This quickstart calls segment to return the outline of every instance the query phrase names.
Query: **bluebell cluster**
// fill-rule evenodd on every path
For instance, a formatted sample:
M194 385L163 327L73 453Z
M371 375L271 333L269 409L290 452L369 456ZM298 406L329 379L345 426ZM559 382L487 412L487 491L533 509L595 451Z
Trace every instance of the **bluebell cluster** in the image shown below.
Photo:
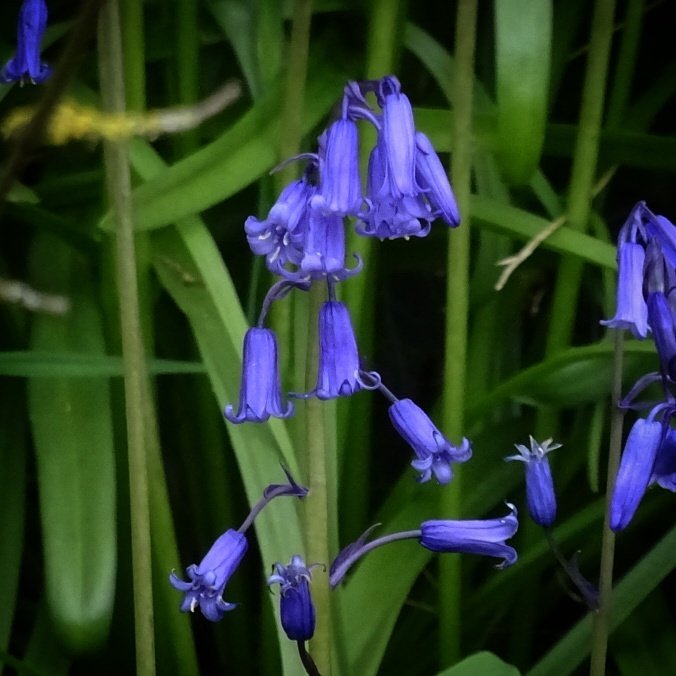
M267 293L256 325L248 330L244 338L241 384L238 404L225 406L224 415L231 424L262 423L271 417L286 418L294 414L294 403L310 398L325 400L352 396L363 390L378 391L389 400L389 416L394 428L413 452L412 466L421 484L433 479L442 487L453 480L453 464L467 461L473 452L467 438L454 445L412 399L396 397L376 372L363 369L348 306L338 299L337 285L360 272L364 264L356 254L348 265L345 230L353 224L358 235L383 239L426 237L435 218L454 228L460 221L457 205L445 171L427 136L416 130L411 104L394 75L379 80L346 84L337 117L319 137L317 151L291 158L304 164L302 176L285 187L263 220L250 216L244 226L251 252L264 258L267 269L279 278ZM432 520L418 524L415 530L391 534L368 542L371 529L337 555L328 573L331 586L337 586L353 563L373 548L411 537L430 551L480 554L500 558L499 568L516 562L516 551L506 543L518 529L516 510L510 506L510 514L500 519L466 521ZM277 335L264 325L271 305L293 291L306 291L315 283L326 285L326 297L317 314L318 358L316 383L309 392L287 392L280 376ZM188 582L171 575L171 583L185 594L181 610L192 610L199 606L208 619L219 619L230 607L220 596L228 579L245 553L239 530L224 533L199 565L187 568ZM307 567L301 555L295 554L287 567L277 562L268 583L280 585L280 618L287 637L297 642L305 665L303 643L313 636L315 613L310 592L311 568L328 562L314 562ZM360 124L371 124L377 132L369 160L364 192L360 172Z
M616 312L613 318L602 323L613 328L629 330L638 339L652 337L659 360L659 371L643 375L619 405L627 409L650 409L648 415L635 421L626 440L610 503L610 527L615 531L621 531L629 525L648 487L655 484L676 492L676 432L671 426L671 420L676 414L674 387L676 380L676 228L667 218L653 213L644 202L639 202L633 208L618 236L618 274ZM662 395L659 400L646 403L638 400L639 395L651 384L660 384Z

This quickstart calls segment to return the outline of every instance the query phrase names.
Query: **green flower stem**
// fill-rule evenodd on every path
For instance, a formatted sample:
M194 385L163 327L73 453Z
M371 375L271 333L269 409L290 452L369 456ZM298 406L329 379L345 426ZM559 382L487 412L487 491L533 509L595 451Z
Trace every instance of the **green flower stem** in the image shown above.
M587 228L591 210L592 193L595 180L600 135L615 10L615 0L597 0L593 15L586 75L583 89L578 134L574 153L567 212L567 226L582 232ZM562 260L553 299L550 324L545 355L550 356L570 344L574 323L583 264L576 259L569 257Z
M143 15L143 3L133 0L120 0L119 10L122 29L120 35L124 57L123 61L126 110L142 111L145 107L146 103L145 89L146 85L145 74L145 49L143 28L144 24Z
M126 141L104 143L104 155L108 188L116 225L116 274L120 309L127 423L133 582L136 644L136 673L140 676L152 676L155 672L154 632L150 524L146 451L146 428L143 413L145 406L144 394L148 375L141 330L131 198L131 184ZM118 0L109 0L101 11L99 27L99 45L102 104L109 112L123 112L126 107Z
M609 527L610 501L620 461L624 412L617 405L621 397L623 361L623 331L619 330L615 332L613 371L612 411L611 420L606 490L606 507L603 530L599 582L599 611L593 616L592 635L591 662L590 676L603 676L605 670L608 638L612 607L612 589L615 543L615 534Z
M327 443L327 428L324 417L324 402L312 397L305 402L306 418L306 462L310 492L305 501L305 534L306 560L311 563L324 563L327 567L327 574L320 574L318 570L313 578L312 592L316 610L316 630L310 646L313 658L321 674L327 676L331 673L331 646L332 630L329 579L328 581L330 514L329 509L330 481L335 481L335 476L329 477L327 467L331 464L326 454L333 451L333 444ZM316 367L318 360L317 321L310 322L306 376L306 390L312 390L316 383ZM315 319L325 298L324 284L314 284L310 291L310 316Z
M178 101L184 105L194 104L199 100L200 96L199 84L200 80L199 39L197 13L197 3L193 0L178 0L175 5L176 17L175 25L176 31L176 55L173 62L176 75ZM181 155L189 154L199 146L199 133L196 128L183 133L175 139L177 148Z
M456 69L453 100L454 106L451 176L462 219L461 226L449 232L447 263L447 283L443 412L443 427L453 441L459 441L464 432L466 366L469 298L468 293L470 228L469 205L471 185L472 151L472 122L477 6L477 0L458 0L455 42ZM441 666L456 662L461 655L461 576L460 557L439 557L440 590L439 607L439 645ZM456 469L456 474L452 485L441 493L440 518L459 516L462 497L461 472Z
M345 533L362 533L367 518L371 472L371 420L373 397L349 398L342 410L339 420L339 448L342 454L341 481L343 486L350 488L349 499L341 503L341 525ZM365 262L364 271L343 284L343 297L350 310L361 354L373 355L374 337L374 324L371 320L374 314L379 249L372 238L360 236L350 227L347 238L347 252L357 252ZM401 43L402 27L402 3L398 0L377 0L370 5L369 28L366 49L365 79L376 79L396 71L395 64ZM365 176L370 149L375 143L376 134L369 124L362 124L360 129L362 153L361 160L361 175Z

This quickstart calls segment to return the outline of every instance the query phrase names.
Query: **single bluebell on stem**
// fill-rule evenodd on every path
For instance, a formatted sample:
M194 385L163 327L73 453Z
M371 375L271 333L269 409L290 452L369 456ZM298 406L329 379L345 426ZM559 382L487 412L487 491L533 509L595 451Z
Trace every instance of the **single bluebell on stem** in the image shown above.
M290 401L283 405L278 364L278 353L276 336L272 330L260 327L255 327L248 330L244 339L242 375L238 412L234 413L233 405L227 405L224 411L225 418L233 423L238 424L246 421L255 422L263 422L268 420L270 416L285 418L293 414L293 405Z
M663 488L672 492L676 492L676 430L670 427L668 427L658 450L650 480L650 485L656 484Z
M301 178L290 183L282 192L264 220L260 220L252 216L248 217L245 223L245 230L250 248L255 255L265 256L267 268L274 272L288 263L298 266L303 258L303 248L309 215L308 203L316 192L316 187L310 182L313 168L310 164Z
M420 544L431 551L447 553L468 553L489 556L503 559L497 568L505 568L515 563L517 559L517 553L514 548L506 544L506 540L512 537L518 529L517 511L513 505L508 504L511 511L507 516L501 518L480 520L431 520L423 522L421 526Z
M347 117L347 101L343 100L343 117L332 123L320 138L318 158L319 166L319 189L311 201L311 207L325 213L331 213L338 216L355 216L359 214L363 200L362 196L359 169L358 129L355 121Z
M271 484L264 489L262 498L253 506L243 523L237 530L229 529L217 539L199 564L193 564L187 567L186 571L189 581L180 580L172 570L169 579L170 584L185 595L180 606L181 612L193 612L199 607L203 615L212 622L220 621L226 612L234 609L237 604L224 601L222 595L227 582L239 566L248 548L248 544L245 534L261 511L276 497L289 496L302 499L308 494L308 489L296 483L288 471L283 468L288 484Z
M383 140L381 136L372 150L369 159L367 182L366 210L360 214L356 229L357 233L364 236L373 236L382 240L390 239L427 236L431 228L432 212L430 207L425 203L420 195L410 196L393 195L390 188Z
M300 398L307 398L313 396L323 400L350 396L363 389L376 389L380 384L380 377L375 371L364 374L361 370L356 340L347 306L340 301L330 300L323 303L320 309L318 321L319 353L319 360L316 386L312 392L305 394L297 394L291 395Z
M639 419L634 423L626 441L611 497L609 523L611 529L616 532L623 530L631 521L646 491L653 473L655 462L664 434L663 424L655 420L655 416L666 407L663 403L652 409L647 419Z
M437 553L466 553L490 556L503 559L497 568L505 568L516 562L517 554L515 549L506 544L506 540L512 537L518 529L518 522L516 508L508 503L511 512L503 518L480 520L429 520L422 523L419 529L394 533L370 541L366 541L375 526L368 529L359 539L342 550L331 564L330 571L330 586L334 588L339 585L351 567L367 553L379 547L399 540L415 539L424 547Z
M437 154L427 136L421 132L416 132L416 182L432 207L432 218L441 217L449 226L454 227L460 223L460 216L456 200L449 182L447 174Z
M612 319L602 321L601 324L617 329L629 329L634 336L640 339L645 338L648 332L648 317L647 306L643 294L643 286L645 251L644 247L637 243L631 242L621 242L618 246L618 273L616 311L615 315Z
M385 161L391 194L396 197L409 196L416 196L419 190L415 180L415 129L412 108L408 97L401 91L401 87L397 78L393 76L388 76L381 79L377 92L378 102L382 109L382 125L381 134L385 152Z
M648 294L647 301L648 322L653 334L655 345L660 361L662 376L672 382L676 381L676 319L672 305L676 295L672 289L668 296L659 290Z
M172 586L185 594L180 607L181 612L193 612L198 607L206 618L213 622L220 621L226 612L234 609L237 604L224 601L222 595L226 584L241 562L248 548L246 537L239 531L229 529L216 540L199 565L192 564L186 570L189 582L183 581L172 572L169 579Z
M459 445L454 445L441 433L425 412L410 399L397 399L382 386L381 390L390 395L392 403L388 411L390 419L396 430L414 451L416 458L411 462L411 466L420 473L419 482L428 482L433 475L440 485L448 484L453 479L452 463L461 463L466 461L472 456L471 443L464 437Z
M277 563L273 565L274 574L269 577L267 582L269 586L276 584L280 584L280 617L283 629L290 640L299 641L307 641L312 638L315 628L315 610L310 590L311 574L311 569L319 564L306 566L302 557L298 555L293 555L288 566Z
M525 464L527 501L529 513L534 522L543 527L548 528L552 525L556 517L557 506L552 475L547 454L556 449L560 448L562 444L554 443L551 438L539 443L530 435L530 447L520 444L515 445L520 454L504 458L508 461L520 461Z
M27 82L36 84L41 83L48 78L51 73L51 68L45 63L41 61L40 52L41 42L46 28L48 11L45 0L25 0L20 8L17 31L17 45L15 54L0 71L0 82L4 83L19 82L23 84Z

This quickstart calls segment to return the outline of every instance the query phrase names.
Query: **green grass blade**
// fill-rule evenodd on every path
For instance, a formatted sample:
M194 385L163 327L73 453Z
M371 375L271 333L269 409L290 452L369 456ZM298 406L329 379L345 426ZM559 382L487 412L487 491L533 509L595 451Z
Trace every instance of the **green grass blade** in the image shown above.
M504 175L513 183L523 184L528 182L539 164L543 143L548 104L549 80L551 63L552 1L507 0L495 3L495 33L496 85L498 112L499 148L498 154Z

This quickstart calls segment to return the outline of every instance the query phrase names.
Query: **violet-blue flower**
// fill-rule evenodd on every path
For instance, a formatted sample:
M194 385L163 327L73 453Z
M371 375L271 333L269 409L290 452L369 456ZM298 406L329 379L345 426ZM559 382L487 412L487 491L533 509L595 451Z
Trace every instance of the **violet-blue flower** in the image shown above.
M347 306L339 301L331 300L322 304L319 314L319 359L316 389L307 395L294 395L298 396L314 396L323 400L339 397L351 396L362 389L374 389L380 385L380 378L377 373L370 372L366 381L362 377L356 340Z
M222 595L226 584L241 562L248 548L248 543L245 536L246 531L251 527L259 513L274 499L284 496L296 497L302 500L307 495L308 489L296 483L288 471L283 468L288 484L270 484L264 490L262 496L254 505L238 530L230 529L218 537L200 563L190 565L186 570L189 581L180 580L172 570L169 579L170 584L185 595L179 608L183 612L193 612L198 606L206 618L214 622L220 621L225 612L235 609L236 604L224 601Z
M417 183L432 207L432 218L441 217L449 226L456 227L460 221L460 216L456 200L449 182L447 174L441 163L437 154L427 136L421 132L416 132L416 163L415 174Z
M676 492L676 430L668 426L657 453L650 480L650 485L656 484L663 488L672 492Z
M557 506L552 475L547 454L553 450L560 448L561 444L553 443L551 438L539 443L530 435L530 448L522 444L515 445L520 454L507 457L506 461L518 460L524 463L526 471L526 486L528 510L534 522L546 528L552 525L556 517Z
M316 187L310 183L308 169L302 178L292 182L284 189L264 220L260 220L252 216L245 221L245 230L250 247L254 255L265 255L267 267L273 272L288 262L294 265L299 265L303 256L303 246L308 217L308 203L316 191Z
M356 216L360 211L362 202L361 185L359 171L358 129L356 123L347 117L344 109L343 117L332 123L320 139L320 145L318 157L319 165L319 188L316 195L312 198L311 206L323 213L329 213L339 216Z
M237 604L224 601L222 595L226 584L241 562L248 548L246 537L239 531L229 529L216 540L199 565L192 564L186 570L189 582L183 581L172 572L170 576L170 583L176 589L185 593L180 608L182 612L193 612L198 606L206 618L213 622L221 620L225 612L233 610Z
M311 639L314 633L315 625L315 609L310 590L311 570L317 563L307 567L302 557L298 555L293 555L288 566L277 563L273 565L274 574L268 577L267 585L280 584L280 617L283 629L290 640L297 641L307 641Z
M663 425L655 419L655 415L665 407L660 405L652 410L647 419L639 419L634 423L626 441L612 493L609 511L609 526L615 532L625 529L632 519L646 491L653 472L655 462L663 437Z
M428 482L433 475L439 484L444 485L450 482L453 476L452 463L459 463L467 461L472 455L470 442L464 437L458 446L451 443L437 428L426 413L410 399L395 399L388 411L393 425L397 431L411 447L417 457L411 462L411 466L420 473L419 482Z
M504 542L515 534L518 528L517 510L513 505L508 505L511 510L510 514L501 518L481 520L431 520L423 522L421 526L420 544L428 549L437 552L469 553L495 557L504 559L497 567L502 568L510 566L516 562L517 558L516 550Z
M643 293L643 269L645 257L645 248L639 244L632 242L620 242L618 246L618 272L616 313L612 319L602 321L601 324L617 329L628 329L639 339L646 337L648 332L647 308Z
M676 382L676 331L675 318L672 304L676 296L672 288L668 297L660 291L649 293L647 299L647 306L648 322L652 331L656 348L660 361L663 377Z
M480 520L429 520L422 523L419 529L394 533L368 541L368 537L375 527L370 528L355 541L343 549L332 562L330 569L330 586L334 588L339 585L352 566L366 554L377 548L400 540L415 539L424 547L437 553L470 553L501 558L503 562L496 567L504 568L513 564L517 559L516 550L505 542L515 534L518 527L516 507L508 504L511 512L503 518Z
M234 413L233 405L227 405L223 413L229 421L236 424L247 421L254 422L265 422L272 416L282 418L289 417L293 412L293 405L290 401L283 405L278 364L277 343L275 333L270 329L255 327L248 330L244 339L242 375L238 413Z
M24 0L19 12L17 31L17 43L15 55L7 62L0 72L0 83L21 82L40 83L48 78L51 73L51 68L41 60L40 53L41 42L46 28L47 20L47 6L45 0Z

